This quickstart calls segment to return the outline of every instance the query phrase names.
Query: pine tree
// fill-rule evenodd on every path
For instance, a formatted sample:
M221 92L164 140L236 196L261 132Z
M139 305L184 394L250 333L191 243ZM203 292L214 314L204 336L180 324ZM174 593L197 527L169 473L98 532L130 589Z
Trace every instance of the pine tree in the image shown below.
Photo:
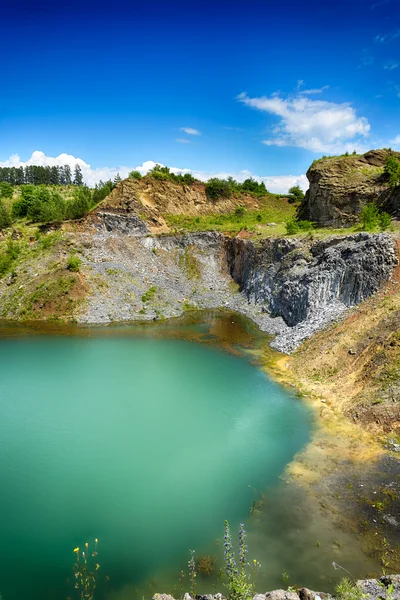
M65 185L71 185L72 183L72 176L71 169L69 165L64 165L64 169L63 167L64 173L64 177Z
M57 166L53 166L52 168L51 166L50 177L50 184L53 185L58 185L59 183L59 175Z
M83 185L83 178L81 169L78 163L75 166L74 175L74 179L73 184L77 186L79 186Z
M118 172L114 178L114 185L116 185L120 182L122 181L122 180L119 173Z

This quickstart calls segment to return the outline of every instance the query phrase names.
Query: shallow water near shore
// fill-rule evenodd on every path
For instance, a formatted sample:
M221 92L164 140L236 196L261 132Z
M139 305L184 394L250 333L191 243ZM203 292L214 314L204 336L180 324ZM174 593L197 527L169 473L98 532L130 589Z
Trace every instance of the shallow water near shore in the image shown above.
M80 327L51 324L14 325L0 322L0 465L2 489L0 500L0 591L4 600L25 598L46 600L77 597L71 572L74 548L99 537L99 598L121 599L149 597L156 591L174 591L179 596L179 572L186 567L190 549L220 559L224 518L229 520L234 531L242 520L247 524L251 557L264 564L259 579L260 588L276 587L283 571L288 571L291 582L326 587L320 578L335 557L346 559L356 575L363 575L372 567L357 548L355 540L344 534L336 539L329 525L321 520L310 499L292 485L285 485L279 478L288 463L309 442L313 418L310 409L292 393L272 381L255 363L266 339L251 322L236 314L211 312L170 322L106 327ZM199 591L222 590L215 571L211 577L199 576ZM184 589L190 588L186 577Z

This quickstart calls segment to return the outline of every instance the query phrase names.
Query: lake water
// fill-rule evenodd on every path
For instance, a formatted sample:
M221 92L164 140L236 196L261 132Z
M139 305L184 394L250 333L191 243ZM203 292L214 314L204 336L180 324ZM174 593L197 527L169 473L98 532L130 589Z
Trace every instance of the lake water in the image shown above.
M170 589L187 562L190 548L201 554L219 555L224 518L229 520L233 529L250 515L252 505L266 488L277 494L279 477L288 463L310 438L311 414L304 404L282 387L274 383L233 344L229 354L212 341L228 338L213 334L208 324L198 323L180 330L166 325L95 330L71 331L62 336L55 325L50 331L8 327L0 328L0 474L1 478L0 515L0 590L3 600L52 600L76 597L71 574L74 547L99 539L99 598L134 598L157 585L160 592ZM274 569L282 569L288 559L284 555ZM271 536L282 539L283 524ZM266 540L255 542L261 552ZM193 341L200 334L206 345Z

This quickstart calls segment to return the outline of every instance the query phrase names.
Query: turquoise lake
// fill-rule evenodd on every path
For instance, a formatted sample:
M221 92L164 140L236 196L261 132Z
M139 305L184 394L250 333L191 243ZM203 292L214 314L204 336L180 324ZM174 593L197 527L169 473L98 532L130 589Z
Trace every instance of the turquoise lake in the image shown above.
M312 417L308 408L292 394L273 382L247 356L231 354L213 345L165 336L155 327L131 336L128 330L86 335L25 335L23 328L0 339L0 469L2 485L0 504L0 590L3 600L52 600L76 597L72 578L73 548L99 538L99 598L142 598L143 590L170 591L187 563L190 548L201 554L219 555L224 519L230 520L233 531L241 520L249 520L252 507L264 490L277 490L283 469L309 440ZM283 524L269 541L282 535ZM283 557L277 568L284 569L287 558ZM257 541L261 554L266 541Z

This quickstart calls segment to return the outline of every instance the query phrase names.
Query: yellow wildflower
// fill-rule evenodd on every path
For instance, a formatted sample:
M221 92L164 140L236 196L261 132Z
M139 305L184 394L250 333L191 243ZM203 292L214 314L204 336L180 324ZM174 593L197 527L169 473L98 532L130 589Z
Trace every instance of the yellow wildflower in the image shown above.
M78 553L79 551L79 547L76 547L73 551L74 553Z

